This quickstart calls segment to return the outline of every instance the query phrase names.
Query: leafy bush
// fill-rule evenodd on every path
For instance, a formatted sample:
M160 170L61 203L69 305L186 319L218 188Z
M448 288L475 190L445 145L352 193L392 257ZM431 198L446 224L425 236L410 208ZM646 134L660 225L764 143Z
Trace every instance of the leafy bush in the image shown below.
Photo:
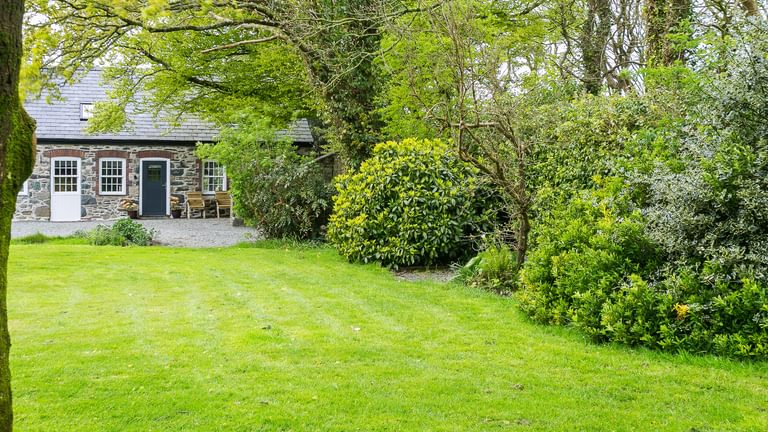
M602 339L603 330L600 320L600 312L604 302L623 281L626 276L633 274L648 274L658 266L658 254L653 244L644 234L644 219L624 191L626 185L619 179L601 180L603 187L595 190L585 191L568 201L562 203L533 230L534 246L521 272L523 287L520 297L521 307L536 320L556 324L573 323L597 339Z
M300 155L290 141L277 139L276 130L260 120L246 119L239 128L224 128L221 139L216 145L202 145L198 147L198 155L202 158L214 158L226 166L237 216L242 218L246 224L256 227L268 238L286 239L290 238L302 240L321 238L329 215L333 188L319 164L309 157Z
M601 320L607 340L668 350L682 350L698 353L713 353L730 357L751 358L768 358L768 285L748 279L726 283L713 283L706 271L702 275L694 269L684 268L669 272L657 282L646 281L636 276L630 277L605 304L601 312Z
M238 206L237 214L250 224L259 228L267 238L280 238L311 239L321 237L330 211L331 198L333 191L331 185L318 165L297 155L286 154L275 158L262 166L262 170L253 173L249 176L239 176L233 182L235 202Z
M768 90L762 83L768 82L768 61L765 57L741 59L737 57L726 75L717 77L709 82L712 89L710 97L697 107L697 114L681 156L683 166L677 170L660 167L648 177L638 179L638 183L646 183L649 191L648 209L649 235L663 246L671 261L697 266L716 266L719 270L715 277L736 280L746 277L768 282L768 177L768 129L765 119L768 114Z
M479 208L491 193L484 185L474 169L459 159L449 146L439 141L407 139L401 142L389 142L376 145L372 158L363 163L357 172L339 177L337 184L339 193L334 200L334 212L330 219L328 237L341 254L350 260L366 262L377 261L390 266L433 265L461 257L470 250L468 236L477 232L492 219L488 213L493 210L484 211Z
M459 277L465 284L504 294L509 293L515 289L517 284L518 269L515 258L507 244L491 244L470 260L459 272Z
M562 102L542 107L541 123L536 125L537 145L533 148L536 164L531 167L533 182L539 183L539 187L547 186L567 194L591 187L594 175L608 176L617 174L614 160L633 144L635 133L652 120L655 116L646 100L635 96L596 97L589 94L568 102Z
M100 246L104 245L119 246L126 246L130 245L147 246L151 244L153 238L156 234L155 230L148 229L139 223L128 218L124 218L115 222L111 227L103 225L99 225L93 230L86 234L90 244Z
M90 244L98 246L124 246L128 245L127 239L106 225L99 225L86 234Z
M768 358L768 142L768 88L764 84L768 79L768 34L762 29L734 38L735 43L719 52L727 58L727 68L720 62L709 65L706 56L698 62L702 70L684 73L677 89L650 96L654 110L663 105L677 107L627 136L624 155L610 155L613 172L625 175L623 187L600 189L559 202L534 230L533 247L521 274L523 288L519 296L524 310L537 320L578 326L595 339L663 349L715 354L744 358ZM687 92L682 101L663 100L681 89ZM553 193L548 202L557 202L558 195Z
M536 320L549 323L574 325L597 341L613 341L668 350L683 350L700 353L714 353L734 357L768 358L768 283L742 275L714 259L697 264L669 261L663 245L657 244L646 234L644 218L627 197L626 185L613 180L600 189L583 193L562 204L535 231L536 245L521 272L523 289L519 292L520 307Z
M117 221L113 224L112 229L117 235L124 237L126 241L130 244L142 246L146 246L150 245L153 238L156 234L155 230L148 229L139 223L128 218L124 218Z

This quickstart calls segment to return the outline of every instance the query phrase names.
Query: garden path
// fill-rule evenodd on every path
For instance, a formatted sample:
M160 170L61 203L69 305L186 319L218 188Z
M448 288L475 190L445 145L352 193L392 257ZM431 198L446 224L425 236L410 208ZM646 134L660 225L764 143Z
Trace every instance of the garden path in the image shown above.
M136 220L147 228L158 230L156 240L162 245L186 247L217 247L228 246L247 241L251 241L262 238L256 229L240 226L233 226L231 219L226 218L220 219L158 219ZM91 230L100 224L111 225L114 221L51 222L46 221L15 221L12 225L12 238L18 238L37 233L41 233L50 236L67 236L79 231Z

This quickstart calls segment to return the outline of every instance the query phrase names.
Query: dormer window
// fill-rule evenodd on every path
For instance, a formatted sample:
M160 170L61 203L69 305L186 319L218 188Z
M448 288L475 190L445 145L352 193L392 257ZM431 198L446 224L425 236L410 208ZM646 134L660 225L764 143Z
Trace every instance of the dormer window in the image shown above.
M93 115L93 104L91 103L81 103L80 106L80 120L85 121L90 119Z

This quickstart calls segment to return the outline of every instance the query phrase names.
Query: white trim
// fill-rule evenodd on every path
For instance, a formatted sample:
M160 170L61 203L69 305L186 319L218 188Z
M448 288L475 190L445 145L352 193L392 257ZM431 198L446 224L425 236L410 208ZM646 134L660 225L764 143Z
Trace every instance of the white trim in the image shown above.
M127 171L126 173L127 162L125 158L105 157L107 158L99 158L98 161L97 173L98 179L98 195L111 196L122 196L127 195ZM121 167L122 174L122 191L104 192L102 189L103 185L102 178L102 162L116 162L115 161L122 162L122 169ZM117 177L115 176L109 176L112 177Z
M206 162L212 162L217 164L221 168L223 173L222 178L222 191L226 191L228 179L226 173L226 169L218 160L212 159L206 159L201 161L200 185L202 190L203 195L214 195L216 191L209 191L205 189L205 166ZM220 176L214 176L218 178Z
M142 197L143 185L143 161L165 161L166 163L166 215L170 217L170 159L166 158L139 158L139 189L138 193L139 207L139 215L143 215L143 201Z
M18 193L19 196L26 196L29 194L28 189L28 180L25 180L23 183L21 190Z

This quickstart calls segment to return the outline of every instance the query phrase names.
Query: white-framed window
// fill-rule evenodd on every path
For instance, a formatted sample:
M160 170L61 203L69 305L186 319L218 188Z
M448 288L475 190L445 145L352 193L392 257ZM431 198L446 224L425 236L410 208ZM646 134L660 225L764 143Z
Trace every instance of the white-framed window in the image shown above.
M19 195L24 195L24 196L28 195L28 180L25 180L23 183L21 190L19 191Z
M204 194L212 194L218 191L222 191L226 190L226 175L224 167L215 160L204 160L202 164L202 189Z
M99 195L126 195L126 160L121 158L101 158L99 161Z
M75 193L79 193L79 166L80 160L73 158L59 158L53 160L53 192L66 194Z
M92 118L93 114L93 104L91 103L81 103L80 106L80 120L88 120Z

